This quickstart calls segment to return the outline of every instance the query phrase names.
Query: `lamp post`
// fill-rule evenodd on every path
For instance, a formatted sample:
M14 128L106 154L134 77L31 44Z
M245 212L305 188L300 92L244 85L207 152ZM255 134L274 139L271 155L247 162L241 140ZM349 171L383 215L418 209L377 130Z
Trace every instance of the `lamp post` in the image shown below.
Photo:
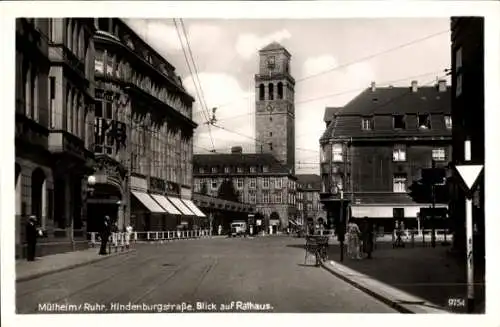
M90 175L87 179L87 201L86 205L87 205L85 214L87 221L87 232L88 230L88 223L89 219L88 214L89 210L88 209L88 197L93 195L95 188L94 190L94 186L96 183L96 179L94 175ZM95 239L92 238L92 244L94 244L95 240ZM73 236L72 237L72 244L73 242ZM72 233L73 234L73 230Z
M344 228L345 225L343 219L344 221L343 206L343 192L342 185L341 183L337 183L337 188L340 192L340 213L339 226L340 228L339 233L340 253L340 261L343 262L344 254L344 237L345 233Z

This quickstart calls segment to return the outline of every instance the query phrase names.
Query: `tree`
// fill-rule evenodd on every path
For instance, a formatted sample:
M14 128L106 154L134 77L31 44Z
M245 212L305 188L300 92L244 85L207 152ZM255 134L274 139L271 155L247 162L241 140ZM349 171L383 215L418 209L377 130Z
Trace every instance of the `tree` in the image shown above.
M233 184L231 180L227 179L221 183L221 184L218 190L218 198L221 199L229 201L240 202L239 199L239 194L235 189Z

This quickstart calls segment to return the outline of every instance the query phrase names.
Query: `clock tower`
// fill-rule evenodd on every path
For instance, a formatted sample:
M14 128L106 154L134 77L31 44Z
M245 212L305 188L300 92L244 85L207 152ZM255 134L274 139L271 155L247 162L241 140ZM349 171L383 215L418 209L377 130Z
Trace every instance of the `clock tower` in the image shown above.
M255 75L256 95L256 115L255 119L256 127L256 153L271 153L281 162L290 169L293 174L295 173L295 118L294 93L295 81L290 72L290 63L291 55L284 47L277 43L273 42L259 51L259 73Z

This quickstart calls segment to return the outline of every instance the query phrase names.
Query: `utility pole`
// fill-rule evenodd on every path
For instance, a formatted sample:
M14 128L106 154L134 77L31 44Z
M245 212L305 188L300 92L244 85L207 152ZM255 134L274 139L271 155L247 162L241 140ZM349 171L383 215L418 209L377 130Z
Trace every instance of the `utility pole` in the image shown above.
M345 225L343 219L344 221L343 208L343 190L341 190L340 193L340 202L341 206L340 211L340 226L341 226L338 237L339 237L340 247L340 261L343 262L344 256L344 234L345 236L344 227Z

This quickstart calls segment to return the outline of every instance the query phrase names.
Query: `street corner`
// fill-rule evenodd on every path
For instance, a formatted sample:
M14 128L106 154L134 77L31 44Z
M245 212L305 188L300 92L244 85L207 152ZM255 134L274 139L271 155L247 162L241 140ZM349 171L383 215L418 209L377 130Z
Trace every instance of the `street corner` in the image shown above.
M322 263L323 268L334 275L384 303L402 313L426 313L437 314L452 313L437 305L388 285L381 282L367 275L361 273L332 260L329 260Z

